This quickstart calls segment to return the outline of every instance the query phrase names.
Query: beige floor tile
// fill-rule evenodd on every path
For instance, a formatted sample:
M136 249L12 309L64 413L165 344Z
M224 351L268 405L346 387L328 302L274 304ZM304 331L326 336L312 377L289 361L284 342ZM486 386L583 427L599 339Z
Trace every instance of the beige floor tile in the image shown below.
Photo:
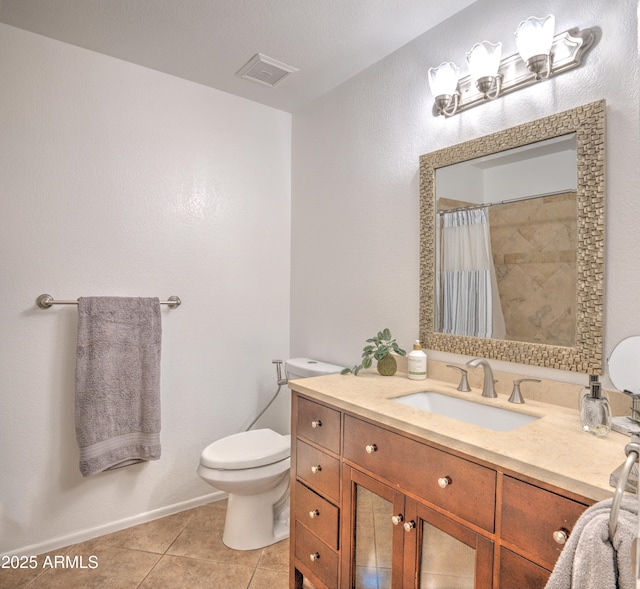
M289 567L289 540L287 539L266 547L262 551L258 564L258 568L287 572Z
M201 587L223 589L288 589L289 543L288 539L262 549L247 551L234 551L223 545L222 540L227 501L213 503L48 553L37 557L38 569L0 570L0 589L94 589L134 589L140 587L144 589L197 589Z
M169 547L192 518L196 510L189 510L153 521L128 528L111 534L105 535L85 543L83 545L87 550L98 544L164 554Z
M247 589L255 569L246 566L227 564L217 562L165 555L140 586L141 589L209 589L213 587L221 589Z
M6 568L0 569L0 589L21 589L25 587L45 571L49 569L48 562L54 562L56 557L64 556L72 547L67 545L67 547L36 556L33 561L29 560L25 562L19 558L14 561L16 566L13 568ZM36 564L35 568L31 568L32 562Z
M79 549L76 545L66 555L68 560L61 566L47 570L29 585L29 589L41 589L74 588L91 589L95 588L106 589L125 589L137 587L160 559L160 555L146 552L130 550L107 546L96 546L91 554ZM80 568L89 567L96 563L96 568ZM89 557L95 557L95 561Z
M257 568L248 589L288 589L289 585L289 577L288 572L284 571L269 570Z
M169 555L197 558L253 567L257 565L262 549L243 551L231 550L222 543L222 535L226 510L226 502L220 506L220 502L198 508L189 522L167 551Z
M64 548L36 556L34 561L35 565L32 569L31 559L27 562L23 561L19 558L15 561L15 566L0 569L0 589L21 589L26 586L37 577L41 575L48 568L45 568L47 562L54 560L56 556L62 556L69 551L70 546Z

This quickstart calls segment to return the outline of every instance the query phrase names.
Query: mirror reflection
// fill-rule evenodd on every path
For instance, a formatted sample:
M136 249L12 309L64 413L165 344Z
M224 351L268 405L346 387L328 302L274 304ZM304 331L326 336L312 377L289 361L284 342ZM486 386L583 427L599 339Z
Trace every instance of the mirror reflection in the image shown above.
M446 587L452 589L475 589L475 562L476 558L475 549L467 545L426 522L422 522L422 542L420 564L419 589L430 589L440 587Z
M576 133L561 136L435 169L436 225L434 330L439 333L574 347L576 339L577 172Z
M605 164L605 101L598 101L422 155L420 162L420 337L429 349L592 374L602 374L604 302ZM523 148L530 145L541 147L541 142L571 135L575 144L575 167L570 175L577 178L575 200L576 219L575 248L568 242L558 248L558 256L572 256L575 250L575 281L567 288L575 293L575 320L564 329L566 341L574 341L573 346L525 341L549 336L533 335L531 324L527 326L528 334L522 341L507 339L511 311L501 299L501 308L505 322L505 337L481 337L443 333L443 318L437 331L435 323L444 304L435 290L438 248L443 249L438 239L436 200L436 176L442 168L486 156L499 156L507 150ZM496 286L506 268L499 268L503 261L508 262L511 269L516 269L513 256L518 259L524 253L517 250L500 252L492 250L484 253L485 264L494 263ZM535 215L519 222L520 230L514 236L519 240L527 235L544 236L539 241L551 240L547 233L538 233ZM487 205L488 211L499 210L499 205L472 201L468 191L460 193L443 194L441 198L448 198L466 205ZM505 192L498 197L497 202L566 189L562 187L551 189L547 187L533 193ZM524 279L516 281L517 274L510 273L521 291L516 293L516 302L532 289ZM520 169L514 172L520 190L535 182ZM533 175L537 181L554 177L545 166L539 166ZM493 332L494 318L484 315L485 330ZM518 264L516 272L537 267L530 258L527 264ZM546 334L561 332L559 321L555 321ZM544 316L547 310L543 304L542 311L529 311L529 317ZM525 202L505 203L515 207L525 206ZM560 197L561 193L548 196L547 201ZM483 190L493 182L482 181ZM537 278L536 274L530 274L527 279ZM539 325L551 323L538 320ZM565 289L557 288L556 295ZM544 202L544 198L530 200ZM489 276L485 284L493 281Z
M392 503L361 485L356 485L356 528L355 532L356 544L355 557L356 589L374 587L381 589L391 589L392 533L391 519L393 515L393 507Z

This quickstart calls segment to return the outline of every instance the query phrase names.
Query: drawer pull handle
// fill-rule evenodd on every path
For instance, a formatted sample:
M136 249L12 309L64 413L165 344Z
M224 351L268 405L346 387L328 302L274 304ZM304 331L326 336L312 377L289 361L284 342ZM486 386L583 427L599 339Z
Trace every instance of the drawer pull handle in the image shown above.
M322 424L321 420L313 420L311 423L312 428L318 428L322 426Z
M553 532L553 538L555 542L561 545L565 544L568 538L569 534L567 530L562 528L558 530Z
M410 532L414 529L416 525L414 521L408 521L403 524L404 529L406 532Z
M452 482L452 480L449 476L445 476L445 477L438 478L437 482L439 487L443 489L444 489L449 486Z
M321 465L314 465L312 466L311 467L311 472L315 474L321 471L322 470Z
M309 512L309 517L312 518L318 517L320 514L319 510L316 509Z
M311 561L315 561L321 558L318 552L316 552L311 554L310 555L310 559Z
M393 525L397 525L396 526L403 522L403 518L404 519L402 514L397 514L399 515L395 515L391 518Z
M377 451L377 448L376 444L365 445L365 449L368 454L371 454Z

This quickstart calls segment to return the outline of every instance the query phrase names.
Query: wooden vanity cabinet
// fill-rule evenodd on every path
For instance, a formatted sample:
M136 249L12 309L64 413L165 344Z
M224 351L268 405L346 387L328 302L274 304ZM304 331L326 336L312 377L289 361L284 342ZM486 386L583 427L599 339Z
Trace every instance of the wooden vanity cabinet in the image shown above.
M496 471L460 458L346 414L345 419L343 459L392 483L405 490L490 532L494 532L496 483Z
M317 589L351 589L368 586L413 588L447 586L475 589L543 589L565 541L581 513L592 502L525 477L503 472L492 466L308 398L294 391L292 405L292 464L291 589L301 589L305 578Z
M502 478L501 520L500 541L502 545L500 560L500 589L511 589L518 586L543 589L567 539L570 535L577 520L591 502L587 500L579 501L505 474ZM528 583L519 585L514 583L519 579L520 583Z
M308 579L316 589L337 589L340 585L339 577L340 563L340 527L341 463L340 458L342 434L342 415L340 411L300 396L294 393L292 400L291 511L290 587L302 589L304 576Z
M545 587L550 575L550 571L502 547L500 551L498 586L501 589L542 589Z

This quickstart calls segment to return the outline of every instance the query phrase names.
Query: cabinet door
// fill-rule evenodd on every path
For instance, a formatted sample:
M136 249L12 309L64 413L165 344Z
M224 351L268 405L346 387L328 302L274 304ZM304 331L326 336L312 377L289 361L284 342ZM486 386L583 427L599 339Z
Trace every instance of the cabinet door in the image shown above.
M343 471L343 507L341 511L342 549L342 587L352 589L390 589L400 587L402 583L403 546L404 496L400 493L345 465Z
M501 537L505 544L509 544L516 548L524 556L552 571L564 545L564 540L570 535L574 525L587 506L562 496L505 475L503 479L502 524ZM560 542L556 536L561 533Z
M504 548L500 549L500 562L499 589L527 588L528 589L544 589L549 578L550 572L536 564Z
M437 589L443 587L450 589L486 589L492 587L493 569L493 542L477 533L414 500L407 498L405 511L408 524L405 537L404 588Z

